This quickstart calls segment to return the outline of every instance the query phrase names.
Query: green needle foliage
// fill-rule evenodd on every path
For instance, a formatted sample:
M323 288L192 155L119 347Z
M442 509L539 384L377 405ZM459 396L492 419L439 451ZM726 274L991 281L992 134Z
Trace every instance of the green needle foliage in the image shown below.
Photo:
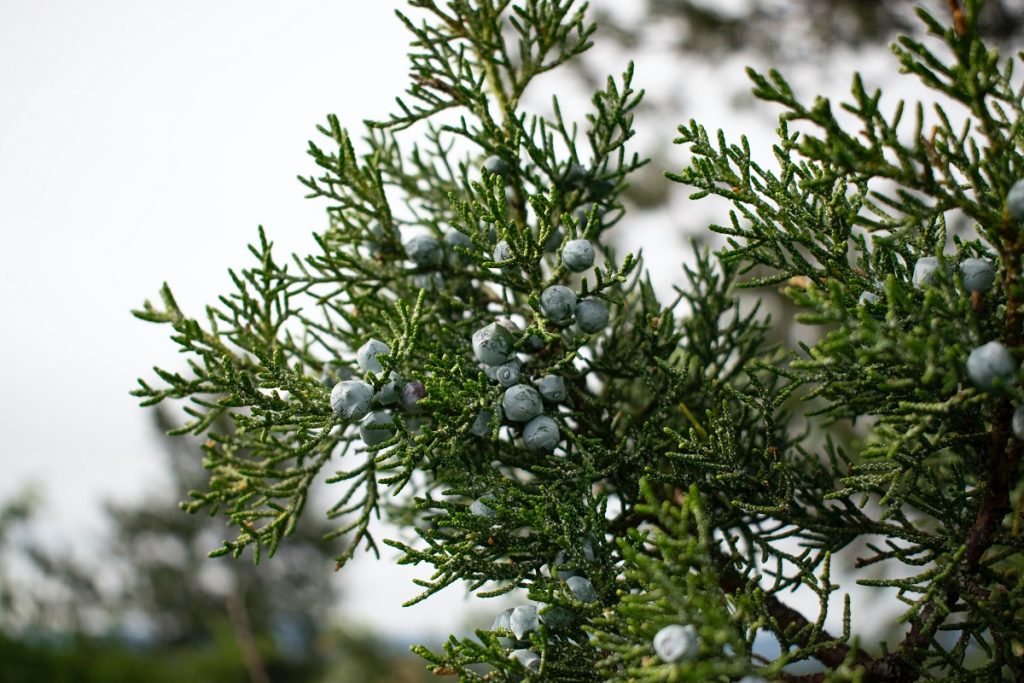
M280 260L262 230L249 267L232 272L235 288L197 320L184 314L165 285L159 307L148 303L135 315L173 328L172 338L189 359L187 372L157 370L161 385L139 384L144 406L179 400L188 418L176 432L204 435L209 487L193 493L186 510L226 514L237 532L212 554L273 554L303 512L312 482L325 471L338 493L329 514L347 543L339 567L360 548L379 550L374 520L383 514L418 535L417 542L383 541L402 552L401 562L434 567L416 602L458 583L483 600L515 591L541 618L522 610L437 652L416 648L434 672L470 681L735 680L754 674L776 680L985 680L1024 676L1020 454L1011 418L1024 393L1009 380L983 392L967 377L966 358L977 346L999 339L1015 356L1024 351L1023 236L1006 209L1007 190L1024 171L1020 149L1024 114L1012 67L982 45L974 27L981 3L953 4L951 28L922 11L921 18L944 48L904 38L894 48L902 68L936 91L941 104L882 109L880 96L854 78L853 97L838 116L826 99L803 105L781 75L752 73L756 96L783 107L773 169L755 162L746 140L733 145L694 122L679 131L694 155L690 168L670 177L733 205L720 254L695 253L671 302L658 301L637 255L618 255L604 236L625 217L619 196L642 161L626 149L640 95L632 86L632 65L594 94L583 126L564 120L556 98L548 114L529 111L522 100L537 78L587 49L594 28L572 0L410 0L411 85L394 112L354 139L334 116L320 130L330 143L309 145L320 175L301 179L311 196L326 199L329 221L312 254ZM766 342L771 323L755 306L739 306L737 289L783 284L802 321L825 327L815 345L776 349ZM852 632L857 611L840 579L888 590L905 603L899 642L877 649ZM364 380L375 395L372 428L331 407L342 389ZM655 634L674 623L696 628L694 653L674 662L654 651ZM966 293L955 266L975 255L993 259L999 277L988 292ZM549 395L519 415L507 397L551 374L565 380L565 396ZM599 254L595 266L574 273L561 262L561 250L572 239L589 239ZM478 330L512 344L511 366L495 367L473 340ZM591 302L564 315L549 305L556 284ZM372 338L388 345L377 367L354 353ZM914 285L912 273L921 257L937 257L936 276ZM584 307L609 310L607 325L588 328ZM829 607L842 602L841 632L825 630ZM855 556L853 577L833 572L833 558ZM538 447L538 424L558 441Z

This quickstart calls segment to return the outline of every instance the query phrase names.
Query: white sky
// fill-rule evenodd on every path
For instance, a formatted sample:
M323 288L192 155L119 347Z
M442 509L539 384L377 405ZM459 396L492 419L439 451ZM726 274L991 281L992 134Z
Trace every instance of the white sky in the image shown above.
M185 310L196 314L228 286L227 268L245 262L245 247L262 223L283 254L309 248L311 232L325 226L322 203L307 201L295 175L312 171L304 146L329 111L356 130L364 118L383 117L406 84L406 36L391 12L403 3L391 1L304 0L300 2L167 0L0 1L0 293L4 314L0 330L0 429L5 477L0 483L0 500L33 481L44 485L47 528L59 539L91 539L102 530L99 502L104 498L141 499L163 480L149 417L128 393L153 364L174 368L179 360L164 328L139 322L128 314L168 280ZM463 624L467 613L456 589L407 610L398 605L416 593L412 569L360 560L341 577L349 618L395 633L449 632ZM636 66L639 86L685 93L687 112L644 134L667 145L677 125L693 115L720 127L739 124L755 146L772 130L774 112L754 120L732 113L729 100L743 81L740 58L718 66L680 65L656 50ZM681 188L674 190L672 217L638 220L631 239L655 246L647 261L663 284L674 282L682 251L664 248L666 227L674 230L670 243L681 244L677 228L697 222ZM828 90L844 92L852 65ZM482 625L498 609L476 603ZM733 69L737 77L723 89L720 69ZM887 59L875 71L893 68Z

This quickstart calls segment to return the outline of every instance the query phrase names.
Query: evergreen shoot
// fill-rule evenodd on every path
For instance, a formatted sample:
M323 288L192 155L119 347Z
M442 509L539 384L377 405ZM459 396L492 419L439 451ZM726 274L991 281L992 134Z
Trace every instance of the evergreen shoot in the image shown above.
M400 19L412 35L409 88L391 113L354 136L332 115L309 150L319 170L302 184L327 205L328 223L311 254L281 257L261 229L248 266L231 271L234 287L196 319L180 309L167 286L135 315L167 326L189 363L135 389L145 406L179 401L188 419L171 433L202 435L209 482L183 508L226 515L235 531L213 554L271 556L297 525L315 478L328 471L339 568L360 549L398 548L402 563L433 567L414 603L443 590L470 590L480 601L516 591L518 607L495 614L494 627L419 653L434 673L471 681L1024 680L1024 601L1021 460L1024 414L1019 364L1024 351L1024 174L1022 91L1013 65L981 42L976 27L981 1L951 2L948 18L918 11L931 42L902 37L893 47L901 70L935 92L934 103L890 103L854 76L850 101L803 103L780 73L750 71L757 97L782 107L773 165L758 164L745 138L733 143L693 122L679 129L693 161L672 179L731 203L719 253L694 250L671 301L658 300L639 255L617 253L608 232L628 222L621 195L643 161L628 150L638 93L631 64L594 94L585 121L566 121L555 97L548 113L528 110L523 97L537 78L588 50L595 28L574 0L412 0ZM819 341L792 347L768 343L774 324L756 306L738 305L741 290L780 286L800 312L798 323L823 326ZM849 597L853 582L904 603L887 633ZM417 534L415 543L380 539L375 522L381 515Z

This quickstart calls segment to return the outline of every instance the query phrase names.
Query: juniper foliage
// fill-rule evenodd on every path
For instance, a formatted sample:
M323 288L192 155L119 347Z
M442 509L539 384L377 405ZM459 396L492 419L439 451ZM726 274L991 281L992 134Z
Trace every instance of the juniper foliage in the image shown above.
M637 256L617 253L605 235L625 216L620 194L642 161L626 149L641 94L632 85L632 65L594 94L583 128L563 117L556 97L548 114L527 110L523 96L539 77L588 49L593 27L572 0L410 0L411 85L391 116L369 124L359 142L333 116L319 129L331 144L309 146L320 175L301 179L312 197L326 199L329 224L310 255L280 260L262 229L249 267L232 272L235 288L198 320L184 314L165 285L160 306L147 303L136 316L172 327L174 341L190 359L187 373L157 369L160 385L142 381L135 393L147 405L181 400L189 418L175 433L203 434L210 487L193 493L186 510L225 513L238 532L213 554L273 554L304 510L311 482L328 467L340 492L329 514L346 540L339 567L359 548L379 550L373 519L384 514L418 534L418 542L382 541L400 550L403 563L434 567L415 602L459 583L483 599L514 592L540 607L540 623L495 627L420 653L434 672L468 680L733 680L749 674L784 680L902 680L1022 675L1024 582L1021 578L1019 441L1012 435L1011 414L1024 395L1016 385L983 392L970 384L964 364L972 348L998 338L1016 355L1021 352L1021 239L1003 198L1024 167L1019 147L1024 116L1012 69L976 37L979 2L955 3L951 28L922 11L921 18L949 55L906 37L893 48L902 66L946 101L931 108L898 105L890 115L857 77L842 116L823 98L804 106L780 74L751 72L758 97L782 105L775 171L753 161L748 143L731 144L694 122L679 130L694 159L675 179L734 206L718 258L697 250L672 301L659 302ZM853 578L866 586L892 589L905 604L906 636L889 650L868 646L852 633L852 605L831 566L844 549L858 555ZM765 341L772 323L755 307L739 307L737 289L781 284L802 312L801 321L827 326L815 345L776 349ZM516 362L524 385L551 374L564 378L568 396L534 405L558 428L555 448L528 448L531 425L509 420L501 405ZM927 255L949 265L980 255L998 262L998 278L991 291L968 295L954 274L914 287L914 263ZM332 385L362 377L378 393L374 436L331 412ZM544 290L558 284L611 310L607 327L588 333L542 306ZM651 644L659 628L678 623L697 627L698 655L682 662L661 662ZM479 363L473 334L495 322L510 333L512 370ZM559 259L563 244L582 237L598 249L597 265L574 274ZM378 372L360 372L353 352L372 338L388 344ZM963 215L978 235L947 246L951 216ZM867 566L899 565L901 578L864 579ZM807 615L785 601L796 588L818 601ZM843 601L840 633L825 631L830 604ZM851 420L863 431L858 441L834 437ZM773 657L754 638L769 633L781 647ZM415 387L408 401L387 398L400 386ZM794 665L814 661L819 672L796 674Z

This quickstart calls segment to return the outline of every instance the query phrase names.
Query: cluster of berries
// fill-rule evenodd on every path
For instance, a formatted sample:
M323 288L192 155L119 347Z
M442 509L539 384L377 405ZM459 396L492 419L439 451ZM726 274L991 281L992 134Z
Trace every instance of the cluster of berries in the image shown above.
M422 381L416 380L405 382L396 372L391 372L387 381L377 391L366 381L355 379L344 379L333 386L330 400L333 413L340 419L350 422L359 421L359 434L365 445L372 446L385 442L394 436L394 423L390 410L396 405L410 415L420 412L419 402L427 395ZM356 362L362 372L380 375L384 370L377 356L391 353L388 345L378 339L370 339L356 351Z
M523 441L531 451L542 453L553 451L560 441L559 425L552 417L543 414L545 400L554 404L564 401L567 396L567 390L563 377L556 375L545 375L536 380L536 387L523 383L521 364L514 350L515 338L518 329L512 321L503 319L482 328L473 334L472 345L475 356L483 366L486 375L505 388L501 403L501 412L508 421L523 424ZM489 432L488 425L492 417L491 411L482 411L471 430L475 435L486 436ZM531 337L534 348L543 344L539 338Z
M502 611L495 617L491 630L499 633L498 641L501 646L510 650L509 657L516 660L528 670L535 673L540 671L541 657L529 648L531 644L527 637L529 633L536 631L542 621L550 631L556 634L566 632L575 624L576 616L570 608L560 605L553 605L541 614L536 605L522 605ZM581 595L569 585L575 599L584 602L597 602L597 596L592 586L589 594Z
M978 388L987 392L997 392L1008 388L1017 382L1019 373L1018 367L1007 347L999 341L990 341L972 350L967 358L966 369L969 380ZM991 288L995 281L996 274L994 262L986 258L966 258L959 265L960 279L965 290L978 297ZM934 284L942 273L937 257L922 257L915 264L912 279L914 286L920 288ZM1024 223L1024 180L1019 180L1011 187L1006 200L1008 217L1015 223ZM1012 429L1017 438L1024 440L1024 405L1018 405L1012 417Z

